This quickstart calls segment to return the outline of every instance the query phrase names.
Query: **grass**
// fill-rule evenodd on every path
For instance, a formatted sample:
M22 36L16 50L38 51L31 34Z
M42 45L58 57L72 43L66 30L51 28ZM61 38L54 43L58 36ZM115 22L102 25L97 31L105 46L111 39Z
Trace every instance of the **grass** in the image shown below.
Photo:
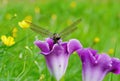
M113 48L115 50L115 57L120 58L120 42L119 44L120 36L119 34L120 30L120 4L119 6L120 1L118 0L103 0L99 1L95 0L86 0L88 1L81 0L77 0L75 1L76 3L75 7L70 7L72 0L65 0L67 1L62 0L58 1L52 0L53 1L46 0L42 1L36 0L37 1L31 0L22 1L16 0L10 0L12 1L5 0L1 0L0 3L0 36L5 35L9 36L10 35L13 28L15 27L18 29L17 36L15 39L16 44L10 47L5 47L0 40L0 81L38 81L42 75L44 75L44 79L40 81L53 81L47 69L44 57L42 55L38 54L39 50L33 43L37 36L40 40L44 40L45 37L42 37L41 35L34 32L29 29L23 29L18 26L18 22L25 18L26 16L31 15L33 19L33 23L44 27L52 32L59 32L66 27L72 22L80 18L82 19L82 22L78 25L78 29L67 37L64 41L67 41L72 38L76 38L76 39L80 40L84 47L91 47L92 44L95 37L99 37L100 38L100 42L94 45L92 48L99 50L99 53L103 53L103 52L107 53L109 49ZM81 63L79 57L75 54L71 55L71 56L69 60L69 64L65 75L63 79L63 81L82 81L81 72ZM118 81L120 80L120 76L112 74L112 81ZM105 77L104 81L110 81L111 74L109 74ZM35 13L35 9L36 7L40 8L40 13ZM56 18L56 22L51 19L52 15L57 17ZM111 58L114 54L110 54ZM18 16L13 16L16 14Z

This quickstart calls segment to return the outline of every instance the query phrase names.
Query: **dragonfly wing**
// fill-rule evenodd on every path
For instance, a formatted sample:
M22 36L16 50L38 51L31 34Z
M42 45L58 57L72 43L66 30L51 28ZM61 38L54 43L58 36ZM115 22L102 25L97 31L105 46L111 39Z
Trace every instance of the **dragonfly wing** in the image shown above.
M48 30L43 28L43 27L38 26L30 22L29 22L25 21L30 24L31 27L30 28L37 33L41 34L43 36L47 36L52 37L53 34L49 31Z
M70 34L76 30L77 30L77 27L73 27L72 29L60 35L62 39L63 39Z
M77 26L76 26L81 20L82 19L78 19L78 20L74 22L74 23L67 27L62 31L58 34L61 36L62 38L62 36L66 36L77 29Z

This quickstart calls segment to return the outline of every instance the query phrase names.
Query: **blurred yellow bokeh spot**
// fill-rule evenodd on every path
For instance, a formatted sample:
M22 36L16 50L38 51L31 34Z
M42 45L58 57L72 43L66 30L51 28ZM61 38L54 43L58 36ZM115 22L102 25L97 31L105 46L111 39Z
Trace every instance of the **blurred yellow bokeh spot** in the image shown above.
M18 31L16 27L14 27L12 31L12 33L16 33Z
M77 2L73 1L70 3L70 7L72 8L75 8L77 4L75 3Z
M57 15L56 14L52 14L51 16L52 20L56 20L57 19Z
M13 28L12 32L12 36L15 37L17 37L17 34L18 30L15 26L15 28Z
M39 14L40 12L40 8L39 7L35 7L35 10L34 10L36 14Z
M108 54L114 54L114 49L112 48L108 50Z
M94 43L99 43L100 42L100 38L99 37L95 37L94 39Z

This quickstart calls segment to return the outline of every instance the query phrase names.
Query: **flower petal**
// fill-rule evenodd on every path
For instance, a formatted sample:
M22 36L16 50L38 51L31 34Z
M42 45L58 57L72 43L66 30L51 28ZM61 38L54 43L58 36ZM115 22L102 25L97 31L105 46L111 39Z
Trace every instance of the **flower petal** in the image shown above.
M120 74L120 60L116 58L112 58L112 67L110 71L111 72L115 73L116 74Z
M64 74L66 70L68 63L68 58L69 56L65 51L63 47L57 44L56 43L53 47L52 51L50 52L52 53L45 56L48 68L49 68L49 70L51 73L52 74L56 77L57 81L61 80L60 79Z
M71 53L72 53L78 49L82 48L82 46L78 40L73 39L68 42L62 42L62 40L59 40L58 43L54 44L54 41L52 39L48 38L47 38L45 42L41 41L35 41L35 44L40 48L42 52L41 52L44 56L46 60L47 66L52 75L54 75L57 80L58 81L59 81L64 74L66 70L68 64L68 60Z
M53 40L50 38L46 38L46 42L48 43L49 47L50 51L51 50L54 44Z
M33 43L38 46L42 52L48 53L50 50L48 44L48 43L38 40L37 40Z
M77 50L78 49L82 48L82 47L81 43L77 40L76 39L72 39L68 42L68 46L67 44L69 54L70 54Z
M97 54L96 50L94 50L90 48L86 48L84 49L85 48L77 50L77 52L79 55L82 61L82 73L83 81L102 81L105 76L110 72L112 72L116 74L120 74L120 60L116 59L117 58L112 58L106 54Z

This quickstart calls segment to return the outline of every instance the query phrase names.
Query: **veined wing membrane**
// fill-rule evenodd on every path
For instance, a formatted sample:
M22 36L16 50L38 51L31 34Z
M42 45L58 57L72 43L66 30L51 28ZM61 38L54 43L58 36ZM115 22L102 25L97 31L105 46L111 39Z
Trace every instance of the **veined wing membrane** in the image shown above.
M77 28L78 27L74 27L70 29L68 29L70 30L60 35L63 40L66 36L67 36L72 32L74 32Z
M74 22L74 23L67 27L62 31L59 33L61 37L64 36L62 37L66 36L77 29L76 25L82 20L80 19L78 19L78 20Z
M53 34L49 31L48 30L34 24L30 22L29 22L25 21L30 24L31 27L30 28L37 33L41 34L43 36L47 36L51 37Z

